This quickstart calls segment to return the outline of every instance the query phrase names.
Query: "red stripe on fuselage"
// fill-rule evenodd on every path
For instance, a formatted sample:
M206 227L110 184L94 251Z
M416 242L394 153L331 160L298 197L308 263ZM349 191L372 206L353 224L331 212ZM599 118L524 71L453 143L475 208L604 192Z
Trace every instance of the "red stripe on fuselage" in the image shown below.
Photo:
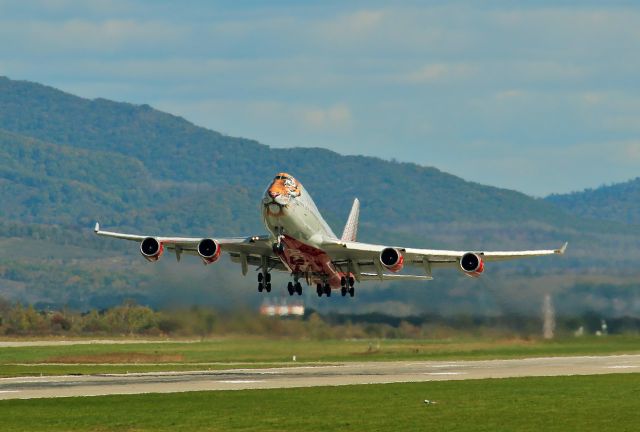
M309 274L310 280L314 283L320 283L324 282L316 275L321 274L327 276L327 282L334 288L340 288L342 273L338 272L331 261L331 258L322 250L308 245L285 234L282 240L285 245L284 251L280 256L281 259L291 272L304 275Z

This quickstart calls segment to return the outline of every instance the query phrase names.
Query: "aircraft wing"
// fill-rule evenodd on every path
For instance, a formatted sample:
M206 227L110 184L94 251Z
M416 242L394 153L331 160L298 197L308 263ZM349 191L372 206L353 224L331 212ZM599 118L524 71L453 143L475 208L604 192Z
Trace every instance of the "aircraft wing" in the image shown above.
M233 261L242 264L243 274L246 274L248 265L260 266L266 263L269 269L286 270L281 261L273 252L272 248L273 240L270 236L262 236L219 238L212 238L219 247L221 252L227 252ZM121 233L101 230L97 222L94 231L97 235L107 237L132 241L141 243L149 238L155 239L162 247L174 252L179 261L182 254L198 256L198 244L208 238L151 236Z
M336 241L325 244L322 248L331 256L333 263L345 272L346 266L351 266L351 271L365 279L372 279L385 280L407 276L418 278L418 275L388 274L380 260L380 255L383 250L391 248L396 250L402 255L405 266L414 266L421 267L427 277L431 278L431 268L436 267L446 267L459 266L460 261L467 253L472 253L480 257L483 262L502 261L551 255L563 255L568 245L566 242L560 249L515 251L457 251L393 247L356 242L342 241ZM372 270L376 273L366 273Z

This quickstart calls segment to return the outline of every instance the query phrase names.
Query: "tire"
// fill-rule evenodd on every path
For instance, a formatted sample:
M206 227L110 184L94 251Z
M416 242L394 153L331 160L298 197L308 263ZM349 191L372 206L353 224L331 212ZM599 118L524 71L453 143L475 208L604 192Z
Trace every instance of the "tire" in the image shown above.
M355 293L355 290L353 286L349 289L349 293L350 297L354 297Z
M271 291L271 283L267 283L265 289L266 287L266 290L269 294Z
M271 275L270 273L266 273L265 277L265 281L268 285L271 281Z
M288 282L287 286L287 290L290 296L292 296L294 292L294 287L292 283L293 282Z
M261 292L263 291L264 287L263 283L259 283L258 286L258 292L262 293Z
M258 273L258 281L259 283L263 282L263 280L264 276L262 272L260 273Z
M300 283L297 283L295 287L295 290L300 297L302 294L302 287Z
M321 297L323 293L323 290L321 284L317 284L316 290L318 297Z
M345 288L344 285L341 289L341 294L344 298L346 296L347 292L346 286Z

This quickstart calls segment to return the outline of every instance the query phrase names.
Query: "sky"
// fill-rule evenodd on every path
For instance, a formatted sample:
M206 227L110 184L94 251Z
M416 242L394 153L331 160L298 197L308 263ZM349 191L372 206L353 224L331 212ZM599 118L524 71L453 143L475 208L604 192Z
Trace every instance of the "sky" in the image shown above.
M0 75L44 83L84 97L99 97L151 106L228 135L250 138L274 147L323 147L345 154L362 154L432 166L471 181L518 190L536 196L574 191L640 177L640 6L633 2L557 1L514 2L498 1L281 1L138 1L52 0L18 1L0 0Z

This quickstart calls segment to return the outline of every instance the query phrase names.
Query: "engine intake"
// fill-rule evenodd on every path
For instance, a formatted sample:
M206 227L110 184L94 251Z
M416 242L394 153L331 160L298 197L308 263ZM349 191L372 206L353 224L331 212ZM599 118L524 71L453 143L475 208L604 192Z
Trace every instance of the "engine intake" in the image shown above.
M386 248L381 251L380 256L380 261L386 269L394 273L400 271L403 267L404 262L404 258L401 252L394 248Z
M467 275L471 277L479 277L483 273L484 269L484 263L481 257L474 253L469 252L463 255L460 261L460 267L463 272Z
M200 256L205 264L210 264L218 260L221 254L221 250L219 244L215 240L208 238L200 241L197 249Z
M157 261L164 252L164 248L162 243L155 238L151 237L146 237L142 242L140 247L140 251L144 258L151 262Z

